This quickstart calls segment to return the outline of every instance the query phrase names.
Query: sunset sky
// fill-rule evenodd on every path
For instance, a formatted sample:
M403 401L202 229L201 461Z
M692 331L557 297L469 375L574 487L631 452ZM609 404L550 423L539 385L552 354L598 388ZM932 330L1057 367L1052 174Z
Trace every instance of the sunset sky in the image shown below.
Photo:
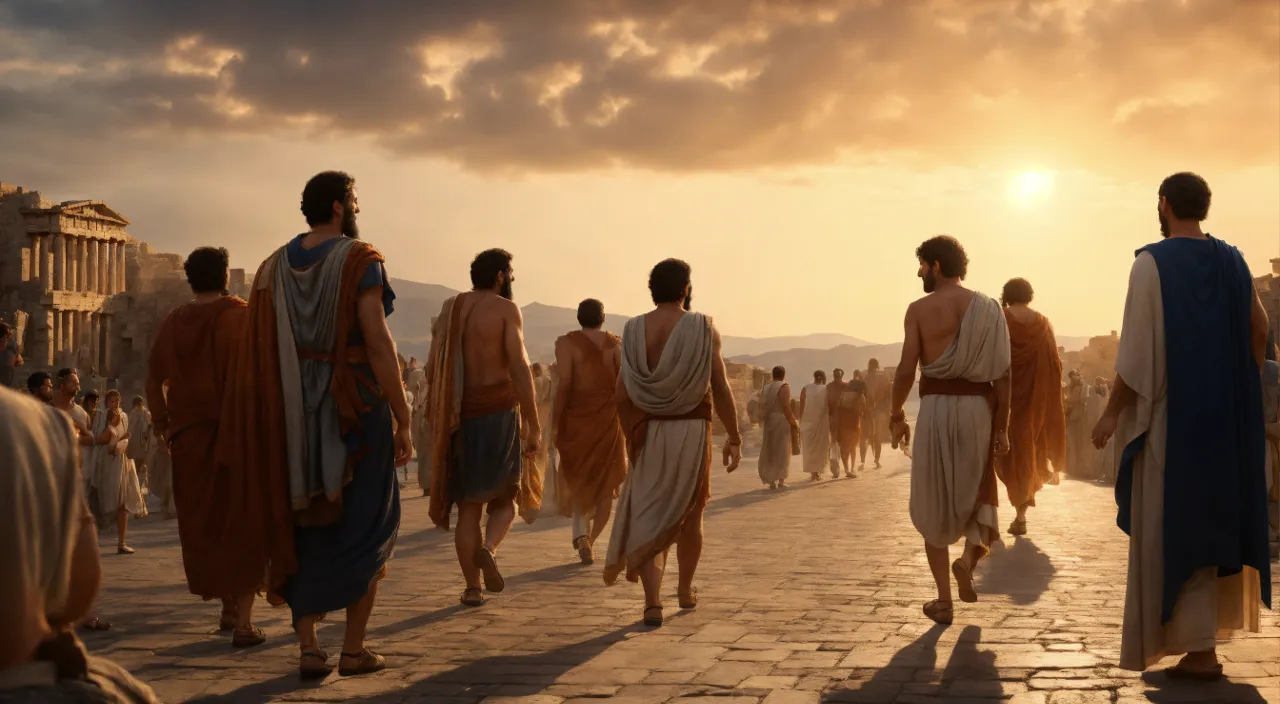
M1013 275L1033 281L1039 307L1064 335L1103 334L1118 326L1133 250L1158 237L1155 187L1170 172L1193 169L1207 178L1215 194L1207 230L1240 247L1257 275L1280 253L1280 4L1270 0L608 0L481 0L442 2L0 0L0 180L40 190L50 199L101 198L132 219L131 233L168 252L214 243L230 247L235 266L251 267L304 226L297 205L302 184L317 170L343 168L358 178L362 235L385 252L392 276L462 288L474 253L498 245L515 253L517 300L571 306L589 295L626 314L647 308L646 271L662 257L681 256L694 266L695 307L713 315L727 334L758 336L837 331L881 343L900 339L903 307L921 293L913 251L922 239L943 232L957 236L970 251L970 285L993 295Z

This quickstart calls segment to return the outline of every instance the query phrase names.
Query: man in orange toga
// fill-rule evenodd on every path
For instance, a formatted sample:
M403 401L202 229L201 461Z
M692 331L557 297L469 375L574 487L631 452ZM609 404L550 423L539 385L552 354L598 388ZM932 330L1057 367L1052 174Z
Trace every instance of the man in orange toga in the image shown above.
M559 471L568 495L558 503L563 514L573 516L573 543L583 564L593 564L592 548L608 522L616 492L627 474L626 445L615 402L615 396L621 360L621 341L617 336L602 330L605 317L603 303L594 299L586 299L578 306L577 318L582 329L560 337L556 343L556 362L558 381L552 413L555 441L559 454Z
M182 516L178 529L189 590L206 600L221 599L223 606L220 630L234 630L233 647L255 646L266 640L261 630L251 624L253 601L265 575L266 562L254 552L241 550L257 533L248 529L257 520L245 514L245 503L233 500L254 481L238 465L219 469L214 461L222 401L231 361L239 342L247 308L245 300L227 294L229 255L225 248L202 247L192 252L183 265L195 299L173 310L163 321L150 352L146 389L157 441L168 446L171 456L174 500Z
M1016 511L1016 517L1008 529L1009 534L1019 536L1027 533L1026 511L1035 504L1035 495L1051 477L1049 463L1059 472L1066 466L1066 429L1060 385L1062 369L1053 328L1047 318L1029 307L1034 291L1026 279L1014 278L1004 285L1002 299L1011 345L1011 418L1009 431L1010 453L997 457L996 470Z

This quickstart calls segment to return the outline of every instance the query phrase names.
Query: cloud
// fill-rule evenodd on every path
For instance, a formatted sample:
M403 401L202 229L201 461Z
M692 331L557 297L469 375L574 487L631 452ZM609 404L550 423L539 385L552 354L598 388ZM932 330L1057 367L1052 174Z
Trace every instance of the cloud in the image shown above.
M574 171L625 166L668 171L734 170L891 158L925 168L961 164L1032 162L1126 174L1134 164L1173 160L1198 168L1275 163L1280 154L1280 6L1268 0L675 0L492 0L360 3L325 1L220 2L0 0L0 84L0 149L32 161L51 148L95 150L238 133L370 137L392 155L440 157L481 171Z

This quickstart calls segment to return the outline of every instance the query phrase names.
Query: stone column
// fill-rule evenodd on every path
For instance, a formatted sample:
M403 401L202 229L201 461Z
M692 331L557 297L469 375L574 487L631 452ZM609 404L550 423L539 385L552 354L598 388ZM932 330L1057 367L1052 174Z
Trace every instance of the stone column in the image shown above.
M48 236L40 236L41 242L40 278L42 291L47 292L51 291L53 287L54 256L52 246L53 242L53 238Z
M94 238L89 241L89 248L87 260L88 266L88 291L95 293L100 293L100 278L98 274L99 248L99 241Z
M83 237L71 236L72 249L70 258L71 266L68 285L71 290L78 291L83 291L83 278L85 271L84 254L85 250Z
M126 272L127 268L126 249L125 243L121 240L116 246L118 260L117 271L118 276L116 293L121 293L125 292L127 285L127 281Z
M53 234L53 241L54 269L54 279L53 288L56 290L64 290L66 287L66 245L65 238L60 234Z
M90 357L95 368L100 368L101 364L100 343L100 336L101 314L93 312L89 312L90 350Z
M100 357L101 363L98 369L99 375L105 378L111 378L112 362L112 358L111 353L113 344L112 337L112 315L100 315L100 324L103 336L103 343Z
M39 280L40 274L41 248L40 235L32 235L29 249L30 253L29 262L29 271L28 280Z
M97 245L98 249L97 261L96 262L98 283L97 292L103 294L109 293L110 286L105 271L106 260L109 255L109 242L103 240L99 240Z
M77 237L70 235L65 235L65 262L64 266L65 276L64 290L73 291L77 288L77 269L76 264L78 259L77 250Z
M115 252L117 245L114 241L108 243L105 273L108 284L106 293L112 294L116 292L115 287L117 273L116 270L117 262Z
M79 237L79 256L77 263L78 278L77 279L79 291L88 291L88 238Z

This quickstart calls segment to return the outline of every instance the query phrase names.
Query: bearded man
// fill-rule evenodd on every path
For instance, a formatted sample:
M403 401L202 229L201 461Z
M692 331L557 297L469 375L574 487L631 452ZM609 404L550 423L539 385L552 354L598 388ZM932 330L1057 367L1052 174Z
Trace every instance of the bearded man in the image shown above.
M412 455L411 424L395 345L386 323L395 297L380 252L358 238L356 180L346 173L331 171L315 175L302 190L302 212L310 228L278 249L259 268L249 302L247 326L232 374L233 386L224 405L219 460L224 467L239 463L262 478L260 495L243 498L258 503L267 533L261 544L270 559L273 584L290 607L301 650L299 672L305 678L322 678L332 671L315 627L328 611L346 609L345 637L338 665L340 675L356 675L383 670L386 659L365 647L365 635L380 580L385 576L400 526L400 503L396 467L405 465Z
M1168 655L1187 654L1165 674L1178 679L1207 680L1221 678L1223 669L1216 656L1216 643L1235 630L1259 631L1259 602L1269 607L1272 593L1267 530L1264 409L1261 378L1269 323L1245 260L1237 249L1203 232L1201 224L1207 217L1212 195L1205 180L1190 172L1165 178L1158 190L1158 212L1163 240L1139 249L1132 267L1116 364L1117 374L1106 411L1091 433L1095 447L1105 447L1114 434L1120 454L1116 491L1119 527L1130 536L1129 565L1119 664L1124 669L1144 670Z
M910 501L911 520L925 540L925 553L938 590L938 598L924 605L924 614L938 623L952 622L951 573L955 576L961 601L977 602L972 572L998 535L996 507L998 502L994 457L1009 451L1010 345L1005 317L998 302L961 284L967 272L968 258L961 244L950 236L938 236L923 243L916 251L925 296L909 305L905 319L906 336L893 387L891 420L895 445L909 433L903 408L914 381L917 364L921 374L921 401L913 447ZM948 572L949 546L964 537L965 551Z
M540 509L542 487L535 460L542 434L532 372L523 336L523 317L513 298L514 273L511 254L498 248L481 252L472 262L470 273L473 289L445 301L434 329L427 369L432 396L428 419L433 435L432 483L429 514L434 524L447 529L454 504L458 507L455 548L465 584L460 603L475 608L486 603L480 581L489 592L504 591L506 583L497 565L496 552L511 526L518 508L527 521ZM487 512L488 519L482 534L481 520Z
M1034 295L1031 283L1016 277L1005 284L1002 299L1011 345L1012 382L1011 395L1010 453L999 458L996 465L998 476L1005 485L1011 503L1016 511L1016 517L1008 529L1009 535L1020 536L1027 533L1026 511L1035 505L1035 495L1050 478L1050 462L1057 471L1064 469L1066 458L1066 425L1060 390L1061 368L1053 327L1046 317L1029 307Z
M720 336L708 316L690 312L692 296L691 269L686 262L670 258L653 267L648 284L655 309L626 323L617 397L632 466L621 490L603 577L611 585L624 572L628 581L642 581L645 595L644 624L655 627L663 624L661 589L669 548L676 544L679 567L677 594L680 608L696 608L698 601L693 581L703 545L703 515L710 496L710 469L712 454L711 417L713 406L728 435L722 454L728 473L737 469L742 451L735 404L722 357Z

